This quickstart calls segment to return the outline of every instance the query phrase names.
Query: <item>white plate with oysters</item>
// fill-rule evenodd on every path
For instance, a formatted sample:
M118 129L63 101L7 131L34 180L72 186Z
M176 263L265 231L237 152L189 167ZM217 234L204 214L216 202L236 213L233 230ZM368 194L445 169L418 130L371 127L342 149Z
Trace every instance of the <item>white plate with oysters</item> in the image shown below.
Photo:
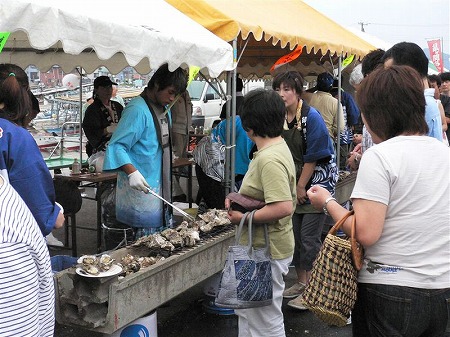
M77 261L78 265L76 269L76 273L81 276L95 278L108 277L116 275L122 272L122 267L114 263L115 260L108 255L104 254L100 256L88 255L81 256Z

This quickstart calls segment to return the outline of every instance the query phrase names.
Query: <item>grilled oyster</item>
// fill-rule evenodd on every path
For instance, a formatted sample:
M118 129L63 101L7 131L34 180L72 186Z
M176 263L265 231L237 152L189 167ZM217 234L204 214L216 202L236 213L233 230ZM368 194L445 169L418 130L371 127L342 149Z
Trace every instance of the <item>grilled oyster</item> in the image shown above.
M161 232L161 235L167 239L174 247L182 247L184 242L182 237L178 231L169 228Z
M83 264L83 265L82 269L89 274L94 275L98 275L100 271L99 270L97 267L97 266L90 264Z
M111 256L107 254L104 254L99 258L98 265L101 271L108 271L111 267L114 261L115 261Z
M97 257L93 255L84 255L80 257L79 261L83 266L86 265L86 266L91 265L95 265L97 262Z

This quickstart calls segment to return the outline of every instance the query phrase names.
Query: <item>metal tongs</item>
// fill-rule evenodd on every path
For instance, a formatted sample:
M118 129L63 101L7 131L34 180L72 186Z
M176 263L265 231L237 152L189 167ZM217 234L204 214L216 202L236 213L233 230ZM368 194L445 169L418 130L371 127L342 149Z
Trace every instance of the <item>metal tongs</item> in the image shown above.
M174 209L181 213L183 216L187 218L191 221L195 221L195 218L191 215L182 210L178 207L174 205L153 191L149 188L147 188L148 192L150 193L161 200L165 203L172 207Z

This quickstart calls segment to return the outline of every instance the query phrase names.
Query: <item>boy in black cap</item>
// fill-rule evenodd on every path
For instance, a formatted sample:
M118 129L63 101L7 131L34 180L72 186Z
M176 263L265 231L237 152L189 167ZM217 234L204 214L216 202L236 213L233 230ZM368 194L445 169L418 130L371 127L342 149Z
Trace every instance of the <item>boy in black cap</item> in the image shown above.
M111 100L112 94L112 85L117 85L107 76L99 76L94 81L94 86L93 95L94 101L86 110L82 126L88 140L86 147L86 153L90 156L99 151L105 151L107 142L108 142L121 116L124 107L119 103Z
M330 136L336 144L337 138L344 129L344 118L342 105L330 94L333 84L334 77L330 74L325 72L318 75L317 80L317 91L313 93L303 92L302 97L308 104L318 110L324 120ZM339 131L337 128L337 121L339 118ZM339 113L337 112L339 107Z

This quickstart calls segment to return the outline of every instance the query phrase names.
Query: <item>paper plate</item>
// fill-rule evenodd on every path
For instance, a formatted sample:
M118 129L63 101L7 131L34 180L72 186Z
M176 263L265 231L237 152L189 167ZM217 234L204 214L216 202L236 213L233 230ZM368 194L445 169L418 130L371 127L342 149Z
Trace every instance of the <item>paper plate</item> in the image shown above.
M93 275L86 272L81 268L77 267L76 269L76 273L81 276L91 278L98 278L114 276L122 272L122 268L119 265L113 264L109 270L108 271L100 272L96 275Z

